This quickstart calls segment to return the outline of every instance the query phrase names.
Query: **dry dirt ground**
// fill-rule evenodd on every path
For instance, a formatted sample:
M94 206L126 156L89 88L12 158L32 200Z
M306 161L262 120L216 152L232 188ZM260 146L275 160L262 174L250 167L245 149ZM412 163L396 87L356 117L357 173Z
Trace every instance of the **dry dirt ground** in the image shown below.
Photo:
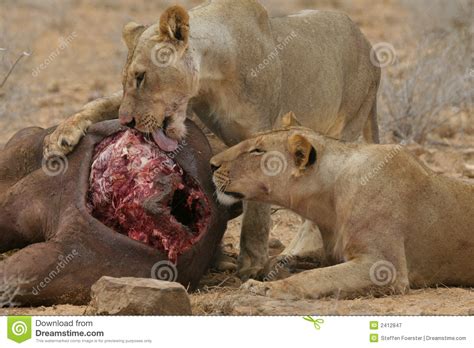
M30 55L22 58L0 91L0 147L15 132L24 127L34 125L45 127L55 125L86 102L121 89L121 68L126 56L126 47L121 41L121 27L131 19L142 23L154 23L163 9L175 1L79 0L2 0L0 4L0 49L0 84L14 62L24 50ZM404 139L414 154L437 172L474 182L474 118L472 96L472 83L474 71L468 64L473 41L469 39L454 48L457 57L461 56L460 68L447 58L436 66L427 66L432 75L448 74L449 78L459 76L456 84L467 97L449 99L457 90L446 98L437 99L427 108L411 106L419 105L424 91L432 94L431 88L444 89L435 82L423 87L424 76L413 78L413 74L424 69L410 69L419 65L422 48L429 53L436 48L420 45L429 30L442 38L447 27L456 39L466 25L466 13L473 13L468 1L437 1L413 0L356 1L344 0L267 0L263 2L272 15L292 13L306 8L335 9L348 13L373 43L388 42L396 49L392 64L383 68L384 80L391 83L390 93L397 96L395 103L385 100L385 105L401 110L395 126L387 108L380 108L379 115L383 142L398 142ZM375 314L440 315L474 315L474 289L446 288L412 290L408 295L377 298L370 297L347 300L332 298L310 301L278 301L244 293L239 290L240 281L234 274L210 272L203 280L199 291L191 295L194 314L276 314L280 315L316 313L323 315ZM278 210L273 214L272 241L272 254L277 254L296 232L300 219L294 214L285 210ZM3 309L7 314L79 315L84 313L86 306L59 305L51 307ZM238 254L240 218L231 221L223 242L225 251L234 256ZM414 92L403 88L405 81L415 81L421 92ZM201 2L193 0L178 2L190 8ZM209 135L216 151L223 147L213 136ZM403 108L403 100L407 100L408 107ZM467 83L467 88L457 84ZM453 52L453 47L444 51Z

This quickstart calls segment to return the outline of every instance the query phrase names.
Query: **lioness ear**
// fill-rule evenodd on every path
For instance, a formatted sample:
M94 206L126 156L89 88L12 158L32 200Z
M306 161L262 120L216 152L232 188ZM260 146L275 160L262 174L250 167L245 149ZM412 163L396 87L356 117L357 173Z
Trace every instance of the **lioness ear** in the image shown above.
M317 156L316 150L308 140L304 136L297 134L292 134L288 139L288 147L299 173L296 173L296 175L300 174L303 170L312 165L316 162Z
M136 41L146 28L144 25L141 25L134 22L130 22L124 26L122 33L122 37L127 46L129 50L132 50L135 45Z
M177 41L185 45L187 45L189 37L189 15L187 11L179 5L170 7L161 15L159 25L159 34L161 39L165 41Z
M291 111L285 114L286 115L281 116L279 124L279 128L289 128L293 126L301 126L300 122L297 120L296 116L293 111Z

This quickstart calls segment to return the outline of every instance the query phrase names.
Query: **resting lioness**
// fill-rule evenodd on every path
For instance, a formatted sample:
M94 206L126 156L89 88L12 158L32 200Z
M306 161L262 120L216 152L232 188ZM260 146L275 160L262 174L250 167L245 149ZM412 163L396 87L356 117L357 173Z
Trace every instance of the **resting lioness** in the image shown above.
M367 141L377 142L376 94L379 85L380 69L370 61L371 46L355 24L345 14L325 11L306 11L286 17L270 18L265 9L255 0L215 0L189 11L177 6L167 9L161 16L159 23L149 26L130 23L124 27L123 37L130 51L123 72L123 93L94 101L60 125L45 143L47 153L68 153L74 148L90 124L119 116L121 122L151 135L163 150L174 150L186 131L184 121L187 112L193 112L226 144L231 146L259 131L272 129L277 116L292 110L296 112L303 125L332 136L350 141L358 139L362 133ZM262 270L266 262L271 209L266 204L246 203L244 209L239 265L241 277L254 277ZM313 231L309 223L307 231Z
M421 287L437 285L460 286L474 286L474 185L436 174L422 164L400 145L347 144L321 135L303 127L293 127L285 130L263 133L241 143L213 157L211 163L215 169L213 179L219 190L218 195L223 203L230 203L242 199L275 204L286 207L317 224L321 231L326 252L331 266L302 272L283 280L268 282L249 281L243 285L247 288L258 293L280 298L314 298L334 294L349 296L371 292L404 292L410 287Z

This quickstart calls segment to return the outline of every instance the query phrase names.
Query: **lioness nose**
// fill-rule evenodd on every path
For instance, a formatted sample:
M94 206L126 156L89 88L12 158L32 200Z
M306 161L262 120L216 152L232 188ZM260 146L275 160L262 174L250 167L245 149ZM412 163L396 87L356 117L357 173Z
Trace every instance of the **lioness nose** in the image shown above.
M130 128L134 128L136 124L135 118L133 118L131 122L130 120L130 122L125 125Z
M136 124L135 118L132 116L125 115L120 115L119 118L121 125L128 126L126 127L134 128Z
M218 170L220 166L217 166L211 163L211 169L213 173L217 170Z

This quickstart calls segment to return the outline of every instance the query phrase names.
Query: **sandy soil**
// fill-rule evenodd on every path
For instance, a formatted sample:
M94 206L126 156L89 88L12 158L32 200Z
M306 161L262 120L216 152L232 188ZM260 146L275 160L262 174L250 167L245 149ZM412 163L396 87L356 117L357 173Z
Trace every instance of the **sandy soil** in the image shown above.
M89 101L121 89L121 69L126 56L126 47L121 41L121 27L131 20L143 23L152 23L157 20L162 9L175 2L170 1L92 0L65 1L5 0L0 3L0 48L7 48L0 52L0 83L14 60L24 51L32 54L22 59L0 92L0 147L15 132L24 127L34 125L45 127L54 125ZM203 280L199 291L191 295L194 314L299 314L316 313L324 315L339 314L474 315L474 294L472 289L446 288L412 290L408 295L379 298L362 298L347 300L332 298L313 301L278 301L244 293L239 290L240 281L233 273L209 273ZM415 35L418 24L425 20L442 23L455 23L458 15L455 10L449 18L446 10L424 14L415 11L413 4L403 0L368 1L328 0L315 1L309 0L290 1L282 0L265 0L264 4L274 16L298 11L306 8L335 9L347 12L360 27L372 43L387 41L396 46L398 63L402 66L417 45L420 35ZM408 146L417 156L436 172L474 182L474 115L472 103L463 108L445 107L439 113L446 121L431 130L422 145L412 143ZM273 215L272 242L274 255L282 250L282 245L287 245L296 231L300 220L295 214L285 210L278 210ZM86 306L59 305L51 307L4 309L7 314L80 315L84 313ZM223 244L227 253L234 256L238 254L240 218L230 222ZM383 71L386 78L401 80L406 78L400 71L389 67ZM383 126L382 133L384 142L397 141L390 130ZM213 136L208 135L216 151L224 147ZM179 1L189 8L201 2L194 1ZM61 38L67 40L68 46L62 49ZM53 60L48 59L52 52L59 52ZM422 6L423 0L416 0L412 2ZM440 16L438 22L433 16Z

